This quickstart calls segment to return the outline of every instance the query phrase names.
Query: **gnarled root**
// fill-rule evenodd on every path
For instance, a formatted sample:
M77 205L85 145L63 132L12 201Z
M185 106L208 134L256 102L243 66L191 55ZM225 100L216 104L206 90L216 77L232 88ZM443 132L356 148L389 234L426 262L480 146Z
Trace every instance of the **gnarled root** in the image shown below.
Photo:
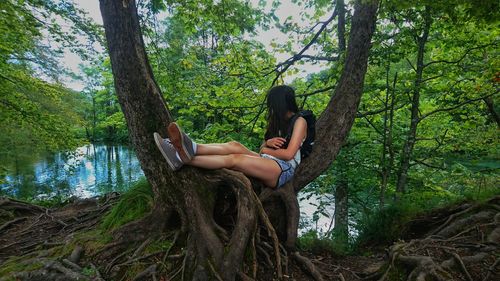
M442 225L433 230L428 237L421 239L415 239L409 242L399 242L392 246L389 251L390 260L387 264L385 271L379 280L386 280L392 271L397 271L398 266L406 269L408 273L406 280L489 280L496 268L497 258L500 254L498 246L500 215L498 215L498 205L499 197L495 197L484 204L477 204L460 209L455 214L451 214Z
M292 256L297 263L317 281L323 281L323 278L321 274L317 269L313 263L307 258L303 256L300 255L299 252L294 252L293 251Z

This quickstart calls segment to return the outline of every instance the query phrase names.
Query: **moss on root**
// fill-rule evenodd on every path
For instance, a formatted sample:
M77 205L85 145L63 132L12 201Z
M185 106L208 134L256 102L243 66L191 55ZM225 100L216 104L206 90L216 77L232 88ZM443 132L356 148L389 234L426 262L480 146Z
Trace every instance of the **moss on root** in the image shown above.
M172 245L172 241L168 240L156 240L148 245L145 249L144 252L147 253L152 253L160 251L164 251L168 250L171 246Z
M69 255L77 245L84 247L86 257L87 256L92 256L98 252L102 247L109 243L112 239L111 235L99 229L93 229L93 230L76 233L73 239L63 247L63 251L64 251L63 255Z
M18 256L9 258L8 260L4 262L0 268L0 277L3 276L7 276L11 274L12 273L24 271L31 271L39 269L43 267L44 266L40 263L36 262L28 264L23 264L22 261L35 256L37 256L33 254L29 254L31 255L23 256ZM15 280L14 276L11 280Z
M7 222L15 218L15 216L13 212L0 209L0 225L2 225Z

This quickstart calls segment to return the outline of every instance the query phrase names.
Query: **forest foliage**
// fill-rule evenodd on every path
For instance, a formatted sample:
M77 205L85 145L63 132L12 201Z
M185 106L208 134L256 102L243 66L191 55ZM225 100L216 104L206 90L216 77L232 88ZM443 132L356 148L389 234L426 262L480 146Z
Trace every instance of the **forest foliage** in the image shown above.
M437 1L385 1L380 10L358 115L348 140L330 169L305 189L304 196L317 196L318 203L315 221L321 213L333 218L331 208L336 203L332 198L341 182L346 187L349 210L350 235L357 234L352 230L368 224L374 212L399 199L423 209L467 197L477 198L498 186L500 151L498 132L500 128L498 97L500 77L498 5L495 1L456 1L444 5ZM254 5L238 0L214 1L140 1L141 24L149 58L156 80L173 115L192 137L199 142L218 142L237 140L254 149L260 145L265 125L265 92L274 84L288 82L295 88L301 107L312 110L319 116L329 100L340 74L344 53L339 47L338 22L323 20L335 11L329 1L292 1L303 10L298 17L279 18L276 13L281 1L260 1ZM49 151L71 150L85 142L127 142L126 124L115 95L109 59L106 55L93 53L94 47L77 43L83 37L92 43L102 41L102 27L92 23L84 12L67 1L10 0L0 2L0 131L0 179L12 169L11 161L22 161L23 155ZM61 81L68 74L59 64L65 48L77 52L89 63L81 66L84 89L78 92L67 88ZM259 34L274 27L288 36L288 40L272 42L268 47L259 41ZM304 65L320 65L322 70L304 75L299 72ZM290 59L280 62L276 57L278 53L289 54ZM352 7L346 3L346 22L351 19ZM330 237L340 234L328 229L319 235ZM397 186L403 175L407 175L402 191ZM304 228L315 226L304 221ZM308 27L300 22L311 22Z

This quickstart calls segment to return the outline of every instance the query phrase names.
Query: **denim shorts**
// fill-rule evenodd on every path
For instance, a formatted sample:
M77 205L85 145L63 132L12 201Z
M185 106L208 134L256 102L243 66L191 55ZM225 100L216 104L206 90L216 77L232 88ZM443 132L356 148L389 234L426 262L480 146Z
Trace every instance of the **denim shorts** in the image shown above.
M261 154L261 157L273 160L280 166L281 170L281 172L279 176L276 184L276 188L278 188L282 186L292 179L294 174L294 169L290 163L286 161L277 158L271 155L265 154Z

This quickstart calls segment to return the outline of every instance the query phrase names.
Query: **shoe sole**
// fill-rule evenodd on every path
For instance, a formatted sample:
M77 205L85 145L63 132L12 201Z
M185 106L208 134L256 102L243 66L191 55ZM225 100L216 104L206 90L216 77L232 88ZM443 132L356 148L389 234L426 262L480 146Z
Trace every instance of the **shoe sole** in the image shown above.
M192 158L187 151L188 151L184 144L184 142L181 129L180 128L177 123L173 122L168 126L169 139L170 137L171 143L172 143L179 154L180 157L183 162L186 163L190 162Z
M163 156L166 160L170 168L174 171L176 171L177 170L164 151L162 145L161 146L161 141L163 141L163 140L159 134L155 132L154 135L155 142L158 148Z

